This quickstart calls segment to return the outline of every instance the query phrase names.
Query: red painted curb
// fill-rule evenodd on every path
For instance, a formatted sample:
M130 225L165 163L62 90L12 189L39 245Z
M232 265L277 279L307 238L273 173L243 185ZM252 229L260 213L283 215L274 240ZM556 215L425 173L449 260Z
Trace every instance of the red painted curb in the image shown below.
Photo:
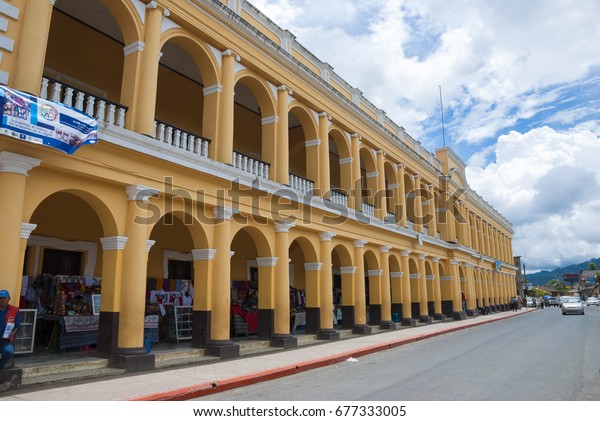
M485 320L467 325L463 325L449 328L442 331L412 336L407 338L362 348L322 358L267 370L242 376L229 378L222 381L203 383L187 387L130 399L130 401L181 401L209 395L270 380L338 363L346 360L351 357L358 357L393 348L444 334L458 331L472 327L479 326L519 315L523 312L510 315L499 319Z

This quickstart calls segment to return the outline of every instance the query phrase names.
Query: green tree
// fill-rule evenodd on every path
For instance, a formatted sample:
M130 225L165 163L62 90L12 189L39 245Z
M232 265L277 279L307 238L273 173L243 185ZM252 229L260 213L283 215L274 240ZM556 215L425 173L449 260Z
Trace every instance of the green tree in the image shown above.
M593 262L589 262L588 265L589 270L597 270L596 264Z
M553 288L557 290L561 296L566 294L569 289L570 288L566 286L566 282L563 280L555 279L548 281L548 285Z

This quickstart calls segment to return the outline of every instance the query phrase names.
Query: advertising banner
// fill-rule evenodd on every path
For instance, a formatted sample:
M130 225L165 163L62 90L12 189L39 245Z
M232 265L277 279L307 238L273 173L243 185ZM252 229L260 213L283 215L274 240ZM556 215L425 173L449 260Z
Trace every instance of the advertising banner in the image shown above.
M14 90L4 86L0 86L0 104L1 110L0 133L26 141L45 145L58 149L68 154L72 154L81 146L87 144L93 144L97 142L97 120L73 108L36 97Z

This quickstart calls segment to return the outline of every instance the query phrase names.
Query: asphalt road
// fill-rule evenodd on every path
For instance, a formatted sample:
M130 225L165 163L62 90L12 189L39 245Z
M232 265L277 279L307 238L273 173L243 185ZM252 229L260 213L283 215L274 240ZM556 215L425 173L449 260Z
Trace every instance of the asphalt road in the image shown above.
M204 397L196 400L225 401L498 401L574 401L583 400L600 401L600 307L587 307L585 316L574 315L562 316L559 308L552 307L508 319L448 334L362 357L358 361L342 363L279 379Z

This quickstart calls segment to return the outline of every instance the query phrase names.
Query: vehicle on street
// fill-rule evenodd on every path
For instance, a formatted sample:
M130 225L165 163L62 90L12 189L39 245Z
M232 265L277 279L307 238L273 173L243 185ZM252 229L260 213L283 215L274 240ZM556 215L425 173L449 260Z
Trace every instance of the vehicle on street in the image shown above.
M596 297L588 297L586 301L586 305L589 306L600 306L600 300Z
M558 307L559 305L559 301L558 297L548 297L545 304L547 306L554 306Z
M533 297L527 297L526 300L526 306L527 308L532 307L536 307L536 305Z
M570 314L579 314L584 315L584 308L583 303L579 297L561 297L562 304L561 306L563 315Z

